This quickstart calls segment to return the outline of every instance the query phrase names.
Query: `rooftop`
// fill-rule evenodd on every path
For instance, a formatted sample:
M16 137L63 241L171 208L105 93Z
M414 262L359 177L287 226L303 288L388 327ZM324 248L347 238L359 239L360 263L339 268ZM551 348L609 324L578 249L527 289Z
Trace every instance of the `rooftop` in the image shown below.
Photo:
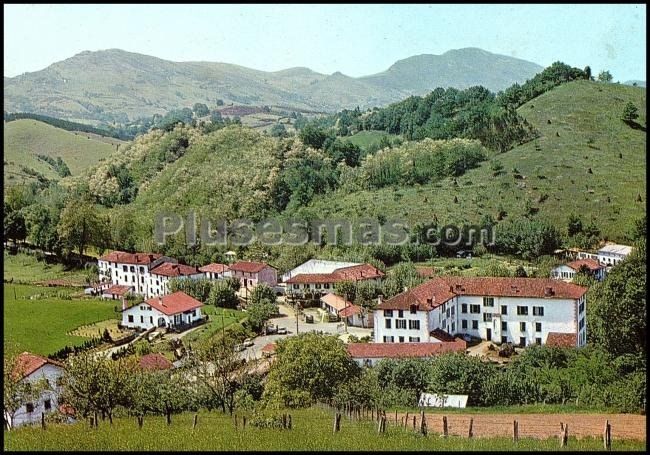
M99 258L99 260L116 263L145 265L149 264L162 257L162 254L154 253L129 253L121 251L113 251Z
M380 278L385 275L382 271L369 264L360 264L351 266L339 268L330 273L299 273L286 280L286 284L313 283L335 283L340 281L349 280L353 281Z
M352 303L339 296L332 293L328 293L323 296L319 299L323 302L337 310L337 312L343 310L348 306L352 306Z
M185 276L192 275L200 273L198 269L195 267L187 265L168 262L164 262L151 270L150 273L158 275L172 277Z
M160 297L155 297L145 301L146 304L167 315L171 315L189 311L203 306L203 304L197 300L181 291L178 291L174 293Z
M200 273L201 272L222 273L223 273L230 270L230 269L227 265L218 263L212 263L207 265L206 265L199 268Z
M576 271L580 270L582 266L586 266L590 271L596 271L604 268L597 260L591 259L581 259L579 260L573 261L566 264L567 266Z
M22 378L29 376L40 368L48 363L60 367L64 366L60 363L28 352L24 352L16 357L13 374Z
M610 244L606 245L598 250L598 253L607 253L612 254L629 255L632 251L634 247L618 244Z
M466 342L462 340L458 340L453 342L425 343L351 343L346 345L349 355L353 358L423 358L438 355L449 352L465 352L466 348Z
M230 266L230 270L251 273L258 273L266 267L270 267L269 265L263 262L238 261Z
M122 296L126 294L132 290L132 286L120 285L115 285L115 284L102 291L103 294L118 295Z
M139 363L140 368L148 370L162 370L171 369L173 366L172 362L167 359L166 357L159 353L152 353L144 355L140 358Z
M573 347L577 346L577 333L568 333L550 332L547 337L546 342L546 346L565 347Z

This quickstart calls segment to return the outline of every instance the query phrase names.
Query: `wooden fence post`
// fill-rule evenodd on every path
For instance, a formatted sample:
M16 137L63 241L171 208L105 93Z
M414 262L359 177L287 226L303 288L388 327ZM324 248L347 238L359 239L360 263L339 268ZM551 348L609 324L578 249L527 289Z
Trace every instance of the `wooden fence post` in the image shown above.
M566 447L568 439L568 424L563 424L560 436L560 447Z
M448 428L447 417L445 416L443 416L443 436L446 437L448 436Z
M171 423L171 412L169 411L167 411L166 415L166 419L167 425L170 425Z
M41 425L43 430L46 430L45 416L44 412L42 412L41 419Z
M237 414L234 414L233 417L233 422L236 429L238 427L238 423Z
M373 420L375 420L375 415L374 408L375 407L371 408L371 420L375 421Z
M292 418L290 414L288 416L288 429L291 430L292 428ZM245 426L245 420L244 421L244 428ZM243 418L245 419L245 417Z
M334 424L333 433L340 431L340 426L341 414L338 412L337 412L334 417Z
M518 428L518 424L517 420L514 420L513 423L513 442L518 442L519 435Z
M414 415L412 419L413 421L413 429L415 432L416 428L416 416Z
M472 438L473 436L473 418L470 418L468 434L468 438Z
M427 427L426 420L425 416L424 411L421 411L420 417L421 417L420 433L425 436L427 435Z
M193 418L193 422L192 429L194 430L197 424L198 414L195 413L194 417Z
M407 410L406 415L404 419L404 427L405 429L408 425L409 416L409 412Z
M142 429L143 425L143 418L145 417L141 416L140 416L137 417L139 430L140 429Z
M606 420L603 437L604 443L604 449L607 450L611 450L611 426L609 422L609 420Z

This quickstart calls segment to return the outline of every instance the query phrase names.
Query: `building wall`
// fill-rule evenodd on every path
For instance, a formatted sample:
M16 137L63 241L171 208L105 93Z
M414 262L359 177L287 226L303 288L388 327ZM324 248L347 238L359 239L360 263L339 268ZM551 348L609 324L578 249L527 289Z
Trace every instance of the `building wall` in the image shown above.
M566 265L562 265L555 268L551 270L551 278L557 279L569 282L573 281L577 272L571 268ZM605 270L601 268L590 274L597 280L602 281L605 275L604 271Z
M400 318L400 310L375 310L374 315L374 341L379 343L386 342L400 342L400 336L404 342L430 342L428 328L427 312L423 311L417 311L411 314L410 310L402 310L402 315ZM419 329L410 329L409 321L419 321ZM404 320L406 325L405 329L397 329L397 320ZM386 328L386 320L390 320L390 328ZM386 311L392 311L392 315L388 316Z
M122 325L131 328L137 328L148 329L154 327L160 327L160 317L165 321L164 327L174 327L179 318L175 315L167 315L150 306L145 303L141 303L123 311L122 318ZM197 320L201 319L201 308L197 308L194 315L191 313L181 313L181 324L189 324ZM129 322L129 316L133 316L133 321Z
M32 423L37 423L41 421L41 413L47 413L52 412L58 409L58 399L60 392L60 388L57 384L58 380L63 374L63 368L50 364L46 364L24 379L30 382L35 382L44 377L48 380L51 390L44 391L39 398L33 402L34 408L32 412L28 413L26 406L22 406L14 416L13 426L17 426ZM49 410L45 410L45 401L50 399L51 405Z
M619 263L627 257L627 255L608 252L599 251L597 257L598 260L601 264L610 266L615 265Z
M163 275L159 275L151 272L150 276L148 289L147 298L166 295L170 293L169 284L170 277ZM199 273L187 276L175 277L182 279L201 279L205 277L204 273L201 272Z
M99 260L98 263L100 282L108 282L112 284L134 286L134 293L145 296L149 296L150 270L163 262L168 262L177 263L176 259L164 256L148 264L134 264L116 263Z

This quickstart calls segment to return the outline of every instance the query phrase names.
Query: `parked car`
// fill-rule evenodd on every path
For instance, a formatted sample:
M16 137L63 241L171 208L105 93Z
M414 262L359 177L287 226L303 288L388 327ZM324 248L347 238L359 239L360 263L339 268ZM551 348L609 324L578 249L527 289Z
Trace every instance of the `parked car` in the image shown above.
M313 315L306 315L305 318L305 322L308 323L313 323L314 321Z
M249 338L248 338L244 340L243 345L246 347L250 347L254 345L254 342Z
M277 332L277 334L282 335L288 334L287 333L287 329L284 327L278 327Z
M268 324L265 328L265 334L273 334L277 332L277 328L272 324Z
M459 250L456 255L457 258L466 258L471 259L472 257L472 252L467 250Z

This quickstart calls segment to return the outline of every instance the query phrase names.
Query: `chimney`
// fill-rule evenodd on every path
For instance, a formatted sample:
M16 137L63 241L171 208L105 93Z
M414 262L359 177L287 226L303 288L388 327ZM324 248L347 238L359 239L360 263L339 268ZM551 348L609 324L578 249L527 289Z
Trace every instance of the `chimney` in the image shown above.
M544 296L549 297L553 295L554 293L552 287L548 286L546 286L544 292Z
M378 295L378 305L381 305L383 302L383 295L379 294L381 295Z
M433 302L432 298L427 298L427 300L426 301L428 305L432 305Z
M126 305L126 301L125 297L122 297L122 311L126 310L127 309Z
M407 292L408 291L408 287L406 286L405 285L404 290L403 292Z
M163 300L161 296L159 296L159 303L161 306L165 306L163 302Z

